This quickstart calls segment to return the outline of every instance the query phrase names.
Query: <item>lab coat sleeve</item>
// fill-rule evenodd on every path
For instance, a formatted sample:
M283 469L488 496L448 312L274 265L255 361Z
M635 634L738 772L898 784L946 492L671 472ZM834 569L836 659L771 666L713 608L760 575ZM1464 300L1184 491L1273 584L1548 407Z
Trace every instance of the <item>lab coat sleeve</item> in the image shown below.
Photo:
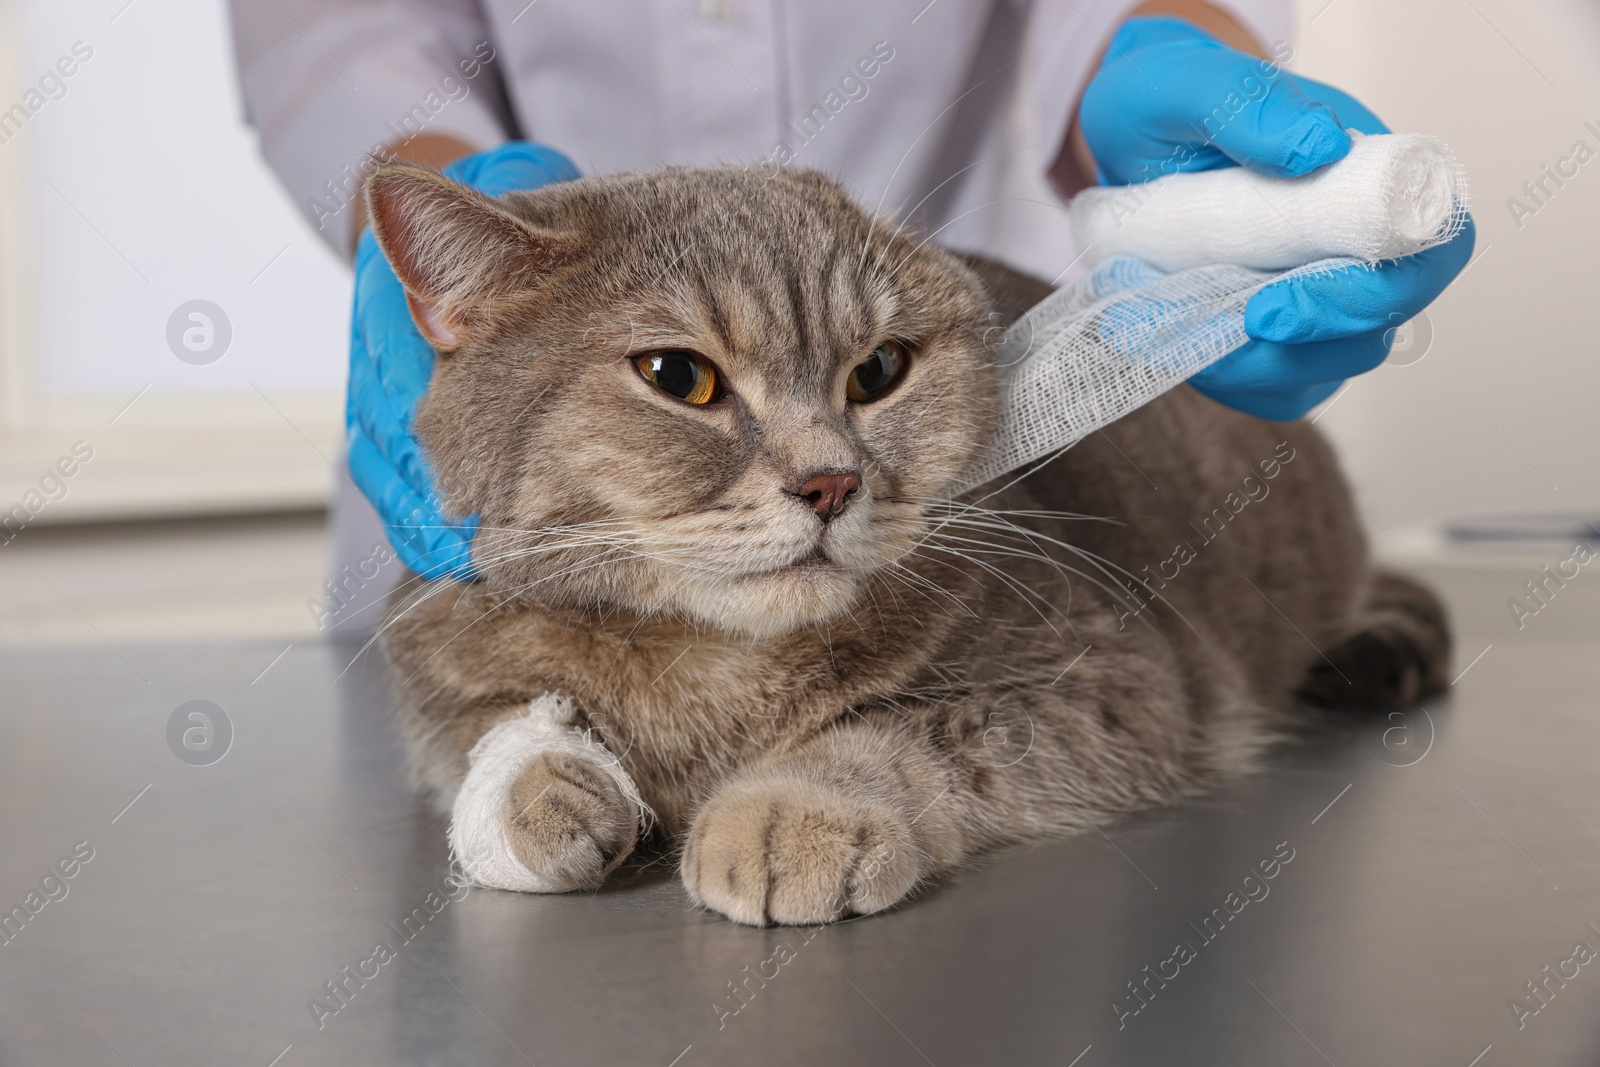
M1024 68L1032 97L1030 111L1034 122L1033 138L1042 171L1048 171L1057 157L1075 117L1080 96L1097 66L1097 59L1140 0L1034 0L1030 5ZM1289 40L1294 20L1292 0L1209 0L1215 6L1227 11L1255 36L1269 56Z
M412 0L403 4L385 0L230 0L233 33L247 121L258 130L264 157L324 240L348 257L352 246L349 205L364 158L380 147L395 144L422 131L453 136L480 149L494 146L508 138L509 126L492 41L475 0Z

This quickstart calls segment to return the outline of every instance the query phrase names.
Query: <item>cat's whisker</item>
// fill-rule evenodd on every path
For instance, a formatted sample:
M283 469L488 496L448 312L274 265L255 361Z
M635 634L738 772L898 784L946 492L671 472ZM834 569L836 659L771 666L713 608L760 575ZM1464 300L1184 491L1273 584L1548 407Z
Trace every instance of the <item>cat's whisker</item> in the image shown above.
M872 213L867 235L863 245L858 272L865 263L866 256L878 219L884 216L883 203L901 170L916 147L939 122L971 94L1009 68L1007 64L990 73L964 91L934 117L909 144L885 184Z
M903 221L897 224L890 240L895 241L904 236L917 212L926 202L952 181L964 173L1004 154L998 151L984 156L965 166L954 171L944 179L934 186L909 209L903 211ZM896 213L901 215L901 209L897 209Z
M583 531L601 528L632 527L637 524L631 520L621 519L606 519L579 523L527 528L497 525L490 527L483 527L481 532L486 535L503 534L557 534L570 531Z
M436 596L448 591L452 588L451 583L427 581L417 591L408 595L397 608L391 607L389 614L384 621L353 658L352 663L368 650L408 615Z
M392 628L434 596L454 588L453 584L442 582L425 582L415 593L409 594L396 610L391 610L390 614L358 652L357 659ZM480 567L493 565L504 558L509 558L512 554L503 554L486 557L475 557L475 563ZM550 546L552 551L560 547L576 547L571 545Z
M564 540L558 543L545 545L529 544L514 545L492 555L473 557L480 570L486 568L525 559L531 559L563 552L570 552L588 548L604 547L626 549L640 555L634 542L620 539L585 538Z
M583 566L547 576L509 593L501 600L493 604L455 632L424 659L417 666L399 685L403 689L416 674L465 632L533 586L542 582L566 576L572 573L608 565L611 561L603 556Z
M956 549L934 545L929 546L979 568L993 575L1019 596L1022 602L1037 614L1042 622L1060 639L1061 635L1045 612L1036 601L1043 601L1046 608L1061 613L1059 609L1005 572L989 563ZM960 569L925 552L920 548L909 554L952 568L960 574Z
M922 535L921 541L944 538L956 537L945 532L947 527L954 526L969 528L961 516L948 516L925 530ZM1041 552L1021 554L1026 557L1053 566L1059 566L1059 561ZM963 540L972 545L982 545L992 550L998 551L1004 549L1015 552L1014 548L998 545L992 542L979 541L968 538ZM1015 538L1020 534L1022 540L1027 540L1027 531L1016 527L1009 527L1002 530L1008 537Z
M1072 578L1076 577L1098 588L1115 598L1115 591L1107 587L1093 576L1045 554L968 538L943 535L932 539L931 547L956 554L975 561L980 556L1007 558L1042 564L1050 567L1062 581L1066 592L1066 604L1059 604L1048 600L1041 594L1035 594L1058 612L1071 629L1071 611L1073 603L1073 591Z
M1029 551L1019 547L948 533L941 533L934 536L933 543L941 546L956 545L977 553L1040 563L1050 567L1063 577L1069 572L1078 573L1054 557L1040 551Z
M938 602L925 592L923 586L940 594L948 601L958 606L971 618L978 618L977 613L965 599L927 576L920 574L901 563L895 562L884 573L885 577L894 578L931 603L940 606ZM941 607L948 613L950 609L947 604Z
M890 276L894 277L904 265L912 259L924 246L941 232L970 215L979 211L1007 203L1029 203L1055 210L1065 215L1070 213L1064 204L1048 202L1026 197L1003 197L974 207L948 220L937 228L926 234L918 244L889 271Z
M949 516L929 533L930 540L964 544L967 551L978 551L1043 562L1064 576L1070 573L1090 583L1124 606L1132 599L1135 607L1128 609L1136 614L1140 604L1127 589L1121 588L1115 577L1093 554L1072 545L1019 526L992 512L994 520L981 520L966 516ZM1109 586L1084 571L1067 565L1039 548L1036 539L1049 541L1072 552L1101 571L1115 586ZM1014 546L998 545L992 542L961 538L943 531L949 525L975 532L993 533L1028 544L1034 551L1024 551Z
M1132 596L1131 592L1122 586L1110 572L1088 553L1072 545L1006 525L971 522L953 522L949 524L968 531L992 533L1029 544L1035 551L1025 552L1011 545L1008 550L1022 557L1046 563L1061 572L1065 571L1082 578L1109 595L1119 604L1125 604ZM1102 572L1113 584L1109 586L1083 571L1068 565L1038 548L1037 539L1043 539L1064 548L1088 562ZM975 542L971 539L941 532L935 536L958 539L965 542L989 545L995 552L1002 548L991 542Z
M1023 582L996 564L984 559L972 551L947 545L933 544L926 546L929 551L918 551L920 558L933 559L929 552L937 552L952 556L968 564L981 568L1003 582L1059 636L1045 611L1057 614L1071 626L1070 617L1065 609L1030 588Z
M1001 509L985 507L980 504L944 497L885 496L878 498L886 502L912 505L926 510L943 509L955 514L974 513L986 515L1014 515L1047 520L1103 522L1114 525L1127 525L1124 521L1113 517L1044 509Z
M1152 599L1162 603L1181 621L1198 635L1199 631L1189 619L1167 598L1136 573L1078 546L1031 529L1020 527L1003 518L1003 513L989 509L979 509L993 516L995 522L1031 541L1041 540L1065 549L1094 566L1111 580L1121 585L1113 571L1119 571L1132 583L1145 590ZM1142 608L1134 591L1125 588L1118 599L1121 603L1124 597L1133 599L1135 606L1134 614L1142 617ZM981 520L973 520L970 525L978 525ZM958 526L966 520L956 521Z

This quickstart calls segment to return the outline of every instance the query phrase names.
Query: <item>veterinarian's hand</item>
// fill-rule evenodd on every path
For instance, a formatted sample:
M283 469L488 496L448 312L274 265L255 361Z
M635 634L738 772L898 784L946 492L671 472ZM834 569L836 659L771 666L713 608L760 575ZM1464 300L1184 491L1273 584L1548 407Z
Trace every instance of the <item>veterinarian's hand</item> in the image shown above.
M1132 184L1174 173L1240 165L1277 177L1299 176L1346 156L1352 143L1346 129L1385 134L1389 129L1365 106L1340 90L1287 72L1271 61L1234 50L1182 19L1159 17L1129 20L1116 34L1099 71L1086 88L1077 120L1105 184ZM1251 341L1192 378L1189 384L1218 402L1262 418L1292 421L1335 392L1347 377L1373 369L1386 358L1396 329L1439 295L1469 261L1476 232L1469 217L1464 231L1450 242L1407 259L1280 282L1261 291L1247 304L1245 325Z
M443 517L427 461L411 430L415 410L429 383L435 354L412 322L403 287L367 229L360 238L356 259L350 366L346 412L350 477L377 509L396 553L412 571L427 579L475 580L469 546L478 526L475 516L454 524ZM513 141L498 148L464 158L446 167L443 174L492 197L579 177L571 161L551 148Z

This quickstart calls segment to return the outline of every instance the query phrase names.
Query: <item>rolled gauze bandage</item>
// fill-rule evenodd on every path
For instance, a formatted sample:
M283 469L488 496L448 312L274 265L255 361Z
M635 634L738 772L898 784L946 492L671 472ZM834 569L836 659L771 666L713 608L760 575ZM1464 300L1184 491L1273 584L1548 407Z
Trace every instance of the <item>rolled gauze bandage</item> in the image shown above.
M1272 180L1239 167L1169 176L1143 185L1087 190L1070 203L1074 233L1093 269L1066 283L1009 327L995 356L1000 419L987 449L949 490L953 496L1054 456L1096 430L1132 412L1248 342L1245 307L1264 286L1301 276L1408 256L1448 241L1466 225L1466 177L1445 144L1428 135L1355 135L1349 156L1301 178Z
M1229 264L1264 270L1281 270L1335 257L1376 262L1410 255L1446 241L1459 232L1465 220L1465 185L1461 168L1447 146L1437 138L1421 134L1353 135L1352 149L1345 158L1299 178L1271 178L1241 167L1172 175L1139 185L1088 189L1074 198L1069 209L1075 238L1097 261L1116 256L1134 257L1166 272L1213 264Z

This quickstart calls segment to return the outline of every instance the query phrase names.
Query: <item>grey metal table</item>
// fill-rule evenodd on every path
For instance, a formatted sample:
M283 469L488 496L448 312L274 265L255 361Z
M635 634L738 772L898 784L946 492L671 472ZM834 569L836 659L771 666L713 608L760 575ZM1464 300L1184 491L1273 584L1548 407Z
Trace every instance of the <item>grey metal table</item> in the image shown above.
M1461 631L1458 681L1446 700L1387 719L1347 720L1278 755L1265 773L1190 804L1101 827L1105 832L1003 852L896 912L820 930L739 928L695 909L660 865L595 895L537 897L448 886L443 824L405 792L375 670L337 646L268 646L88 648L0 655L0 908L13 910L0 951L0 1063L7 1065L614 1064L691 1067L709 1064L1327 1064L1478 1065L1600 1063L1600 967L1575 946L1600 947L1600 578L1582 576L1519 631L1504 603L1530 574L1454 574L1447 586ZM182 762L168 745L168 720L192 699L220 706L234 732L225 757L204 767Z

